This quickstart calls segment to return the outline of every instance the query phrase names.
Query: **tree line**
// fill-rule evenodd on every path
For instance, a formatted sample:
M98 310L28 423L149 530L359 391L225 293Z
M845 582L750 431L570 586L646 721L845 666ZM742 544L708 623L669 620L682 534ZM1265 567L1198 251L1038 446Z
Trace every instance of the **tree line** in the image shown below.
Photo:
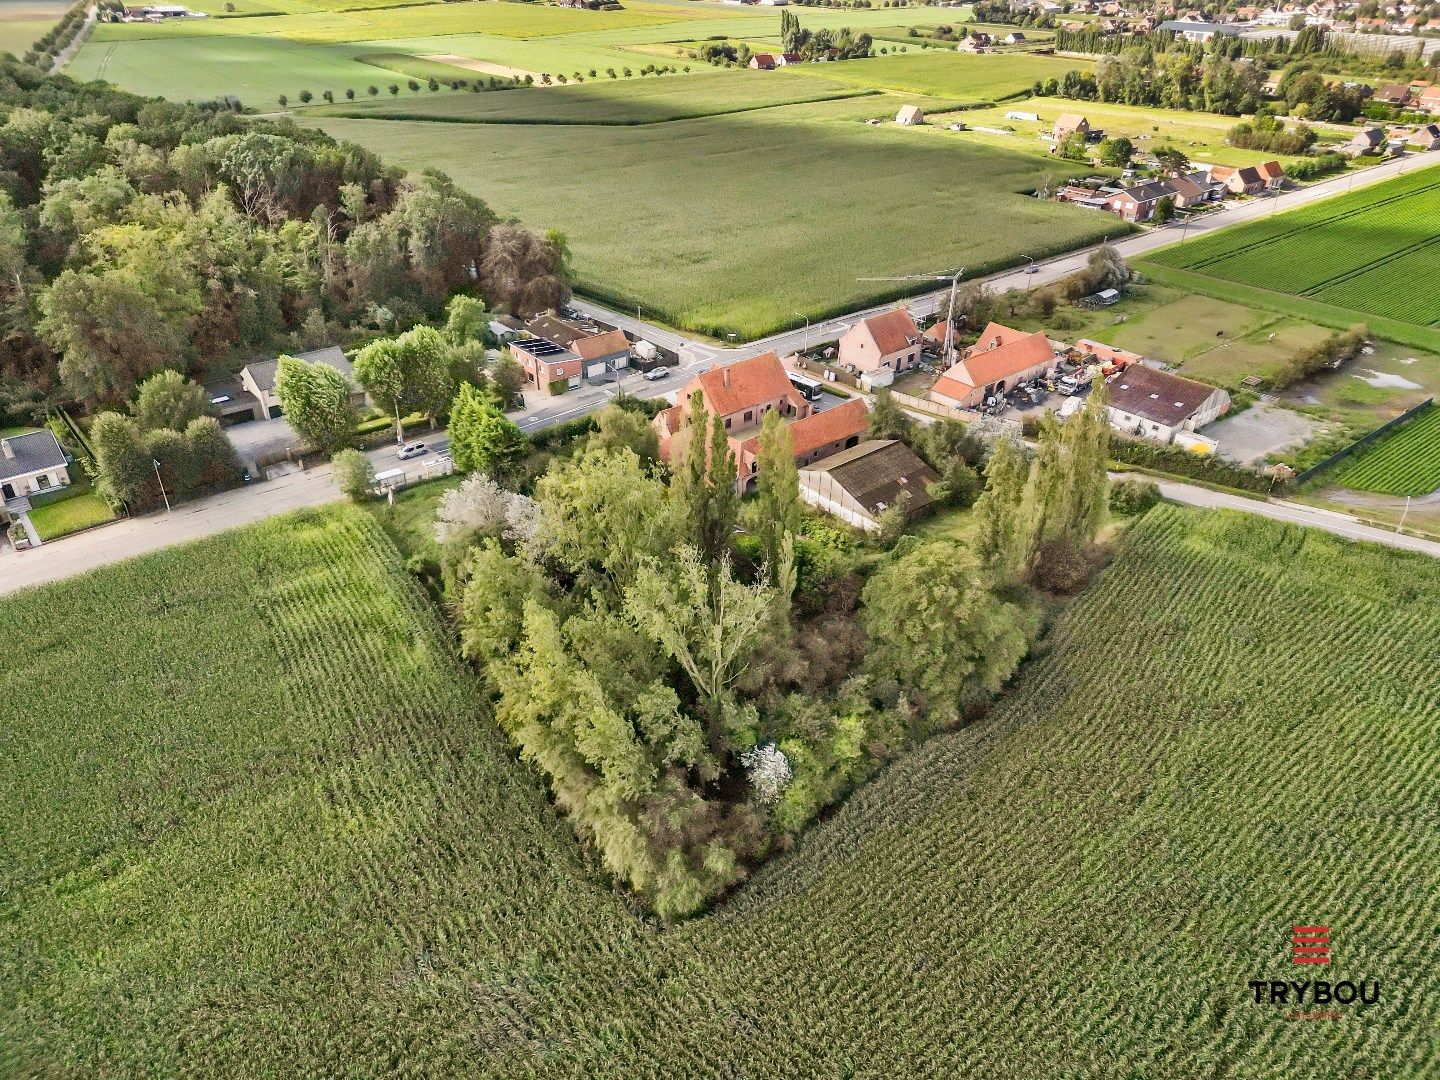
M565 245L562 236L538 237L514 222L502 222L487 206L436 172L408 177L367 151L290 123L248 119L222 107L173 104L41 73L7 58L0 70L0 413L36 412L68 400L95 406L124 403L143 379L165 368L199 380L264 351L325 345L351 330L400 328L440 316L451 294L476 289L494 308L526 315L561 303L568 295Z

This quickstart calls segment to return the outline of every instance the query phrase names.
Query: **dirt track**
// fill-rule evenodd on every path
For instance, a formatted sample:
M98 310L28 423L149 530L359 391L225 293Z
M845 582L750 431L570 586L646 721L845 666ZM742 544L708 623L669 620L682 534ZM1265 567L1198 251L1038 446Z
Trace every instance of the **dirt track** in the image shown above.
M487 62L452 54L428 54L421 57L422 59L472 71L479 73L523 80L526 76L530 76L539 84L540 73L527 71L523 69Z

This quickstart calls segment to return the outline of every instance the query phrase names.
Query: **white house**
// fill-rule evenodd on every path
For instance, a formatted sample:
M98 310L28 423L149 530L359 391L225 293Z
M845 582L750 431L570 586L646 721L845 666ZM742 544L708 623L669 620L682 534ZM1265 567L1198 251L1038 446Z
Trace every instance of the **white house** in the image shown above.
M1230 407L1230 398L1226 390L1138 364L1127 368L1110 382L1109 418L1112 426L1122 432L1169 444L1182 432L1193 432L1223 415Z
M70 485L70 480L66 458L54 433L47 429L0 438L0 501L7 501Z

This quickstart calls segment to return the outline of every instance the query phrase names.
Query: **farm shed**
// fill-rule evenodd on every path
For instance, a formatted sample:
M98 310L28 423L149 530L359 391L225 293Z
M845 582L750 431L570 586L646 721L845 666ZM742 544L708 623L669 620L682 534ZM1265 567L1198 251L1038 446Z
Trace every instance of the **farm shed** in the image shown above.
M868 531L878 528L880 515L887 509L903 503L907 516L912 516L932 502L927 487L940 477L905 444L895 440L868 440L799 471L800 493L803 500L855 527Z

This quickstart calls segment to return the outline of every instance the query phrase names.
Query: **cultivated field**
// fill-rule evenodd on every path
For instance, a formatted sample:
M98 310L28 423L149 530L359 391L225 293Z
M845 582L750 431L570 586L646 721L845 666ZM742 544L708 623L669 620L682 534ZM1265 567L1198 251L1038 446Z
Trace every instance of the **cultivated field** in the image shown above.
M1422 496L1440 489L1440 407L1432 406L1341 463L1333 472L1323 476L1324 481L1357 490L1396 496Z
M961 54L950 50L917 50L900 55L828 64L823 67L825 77L866 87L927 96L975 101L998 100L1029 89L1035 81L1061 77L1068 70L1085 67L1084 62L1020 53L984 55ZM783 75L793 69L782 69Z
M891 125L867 126L860 117L894 110L884 98L858 98L621 129L323 119L315 121L334 136L360 143L407 168L439 167L504 214L514 214L536 228L560 228L571 241L582 290L665 322L717 336L753 337L800 321L800 313L842 313L896 291L889 283L862 280L964 265L975 275L1016 262L1021 252L1039 257L1118 233L1117 220L1019 194L1035 183L1039 166L1032 156L944 143Z
M0 0L0 52L8 52L18 56L23 55L35 41L51 29L70 7L68 0Z
M6 720L0 724L0 889L0 1072L10 1075L646 1076L659 1075L1411 1076L1427 1071L1440 978L1426 951L1440 924L1440 848L1429 810L1440 728L1440 563L1241 516L1158 509L1134 530L1118 561L1062 620L1049 650L984 721L905 756L712 914L666 929L636 918L598 876L483 712L475 683L452 663L431 612L363 511L340 508L270 523L0 602ZM1383 999L1336 1022L1299 1023L1251 1000L1250 979L1290 979L1289 927L1316 921L1334 927L1329 979L1380 980Z
M1440 236L1434 225L1440 214L1440 169L1422 168L1384 183L1164 250L1146 261L1184 271L1186 278L1203 284L1204 278L1242 284L1273 293L1291 294L1353 315L1356 323L1368 315L1388 323L1420 329L1419 341L1440 321L1440 283L1431 271L1440 257Z

